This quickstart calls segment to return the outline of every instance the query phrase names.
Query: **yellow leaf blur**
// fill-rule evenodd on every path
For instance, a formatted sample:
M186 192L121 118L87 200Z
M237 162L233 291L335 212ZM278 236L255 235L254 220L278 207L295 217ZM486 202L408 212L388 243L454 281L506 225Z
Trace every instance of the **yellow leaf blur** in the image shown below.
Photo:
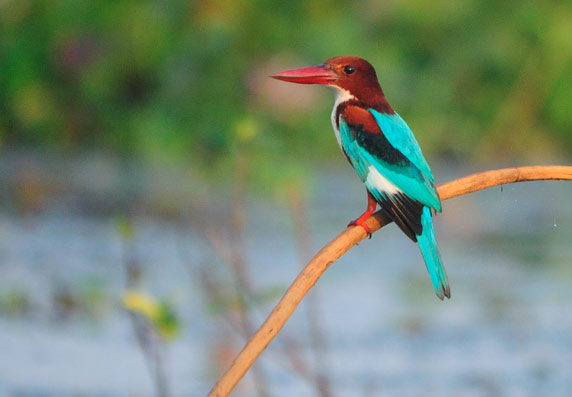
M155 323L161 315L161 307L159 303L151 297L142 293L130 290L127 290L122 299L123 306L128 310L134 313L139 314L146 318L151 322Z

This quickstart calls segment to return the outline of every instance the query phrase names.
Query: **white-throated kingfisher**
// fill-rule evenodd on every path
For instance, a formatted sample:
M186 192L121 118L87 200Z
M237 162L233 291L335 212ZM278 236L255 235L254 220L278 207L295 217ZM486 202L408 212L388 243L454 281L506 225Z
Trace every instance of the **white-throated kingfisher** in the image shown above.
M436 294L441 299L450 298L450 288L437 246L430 210L441 211L441 204L430 169L412 132L403 119L395 112L386 99L377 79L375 70L369 62L358 57L342 56L329 59L320 65L274 73L270 77L280 80L303 84L320 84L331 88L336 96L331 120L339 146L367 189L368 204L366 212L347 226L361 226L370 234L365 221L375 210L378 204L386 215L413 241L418 243L423 256Z

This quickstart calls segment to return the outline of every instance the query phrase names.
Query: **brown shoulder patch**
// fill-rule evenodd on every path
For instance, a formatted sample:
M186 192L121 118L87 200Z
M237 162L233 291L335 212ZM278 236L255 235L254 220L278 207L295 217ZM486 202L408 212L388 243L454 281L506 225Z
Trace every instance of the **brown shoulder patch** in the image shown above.
M342 109L341 114L346 123L350 126L361 126L361 129L371 134L378 134L382 133L373 115L367 110L359 106L349 105Z

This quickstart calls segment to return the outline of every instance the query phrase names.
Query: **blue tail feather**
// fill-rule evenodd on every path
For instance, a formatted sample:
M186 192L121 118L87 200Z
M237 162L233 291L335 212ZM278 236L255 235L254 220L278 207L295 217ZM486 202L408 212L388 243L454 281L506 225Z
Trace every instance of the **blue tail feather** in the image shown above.
M436 295L442 300L446 297L450 299L450 289L446 273L441 260L436 241L429 207L424 207L421 218L423 234L417 236L419 246L427 267Z

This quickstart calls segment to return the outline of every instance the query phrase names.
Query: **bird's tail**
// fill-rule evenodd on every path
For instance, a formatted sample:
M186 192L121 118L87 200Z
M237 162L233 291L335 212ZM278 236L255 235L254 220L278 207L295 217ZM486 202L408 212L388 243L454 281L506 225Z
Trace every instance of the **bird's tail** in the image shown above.
M425 206L423 210L421 218L422 228L422 234L417 236L418 243L426 264L436 295L442 300L446 297L450 299L450 289L447 276L441 260L436 241L431 216L430 208Z

